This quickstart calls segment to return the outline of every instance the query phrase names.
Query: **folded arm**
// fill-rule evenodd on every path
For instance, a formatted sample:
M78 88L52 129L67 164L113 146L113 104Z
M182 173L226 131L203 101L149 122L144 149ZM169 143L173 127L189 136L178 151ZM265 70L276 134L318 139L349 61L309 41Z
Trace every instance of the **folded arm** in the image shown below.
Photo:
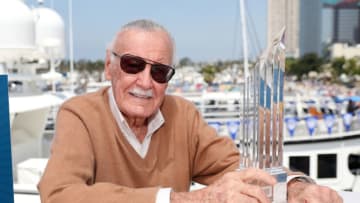
M41 201L45 203L56 203L71 202L75 203L108 202L126 202L130 199L134 202L155 202L156 195L159 187L137 188L132 188L109 182L99 182L95 181L96 177L96 163L92 140L90 139L88 129L81 118L71 111L63 109L59 111L56 128L56 134L53 141L51 149L51 154L44 174L38 186L40 193Z

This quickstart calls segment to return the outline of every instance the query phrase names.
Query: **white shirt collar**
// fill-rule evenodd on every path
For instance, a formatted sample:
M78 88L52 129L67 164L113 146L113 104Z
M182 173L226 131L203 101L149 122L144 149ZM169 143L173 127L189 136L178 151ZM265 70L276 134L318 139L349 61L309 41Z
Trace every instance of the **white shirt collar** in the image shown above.
M133 133L124 117L116 103L114 95L112 90L112 86L108 90L109 103L111 111L116 121L119 128L126 138L130 144L143 159L146 155L150 144L151 138L153 133L162 126L164 122L164 118L160 110L157 110L157 111L154 116L150 118L148 125L148 131L142 143L139 142L134 133Z

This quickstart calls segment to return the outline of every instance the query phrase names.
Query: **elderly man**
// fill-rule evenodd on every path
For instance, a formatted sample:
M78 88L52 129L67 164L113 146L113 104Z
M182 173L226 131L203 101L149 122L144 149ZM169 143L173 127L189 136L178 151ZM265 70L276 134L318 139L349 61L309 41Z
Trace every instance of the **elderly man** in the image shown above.
M106 78L111 81L111 87L104 88L96 92L76 97L63 104L58 113L55 138L53 142L51 154L46 170L39 185L42 202L54 203L67 202L97 202L232 202L269 202L261 187L251 183L256 181L271 185L277 182L273 177L261 170L252 168L238 171L239 161L238 151L230 139L217 136L215 130L206 123L193 104L179 97L165 95L167 84L175 72L173 66L174 43L169 33L161 26L149 20L138 20L129 23L121 28L107 50L106 55L105 70ZM333 190L297 179L288 183L289 200L293 202L341 202L341 198ZM200 190L188 192L192 180L209 186Z

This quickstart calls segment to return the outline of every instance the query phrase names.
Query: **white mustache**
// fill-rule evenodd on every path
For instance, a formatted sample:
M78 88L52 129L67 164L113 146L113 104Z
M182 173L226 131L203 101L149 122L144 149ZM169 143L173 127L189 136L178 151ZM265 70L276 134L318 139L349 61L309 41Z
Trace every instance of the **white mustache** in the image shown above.
M140 88L135 87L135 88L132 89L131 88L130 93L136 95L143 97L152 97L153 95L153 91L151 90L144 90Z

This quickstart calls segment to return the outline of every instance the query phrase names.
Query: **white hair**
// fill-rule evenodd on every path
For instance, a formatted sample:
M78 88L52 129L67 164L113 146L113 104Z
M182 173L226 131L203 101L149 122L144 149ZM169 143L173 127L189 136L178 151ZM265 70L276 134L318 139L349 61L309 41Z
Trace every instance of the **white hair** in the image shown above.
M173 38L169 32L161 25L151 20L147 19L142 19L138 20L132 21L122 26L118 33L122 33L123 32L129 30L133 30L150 31L160 31L166 33L166 34L169 38L171 42L172 48L172 55L174 58L175 46L175 42ZM118 34L112 39L112 40L108 46L108 50L113 50L115 46L117 39ZM112 54L111 57L111 61L113 61L115 57Z

